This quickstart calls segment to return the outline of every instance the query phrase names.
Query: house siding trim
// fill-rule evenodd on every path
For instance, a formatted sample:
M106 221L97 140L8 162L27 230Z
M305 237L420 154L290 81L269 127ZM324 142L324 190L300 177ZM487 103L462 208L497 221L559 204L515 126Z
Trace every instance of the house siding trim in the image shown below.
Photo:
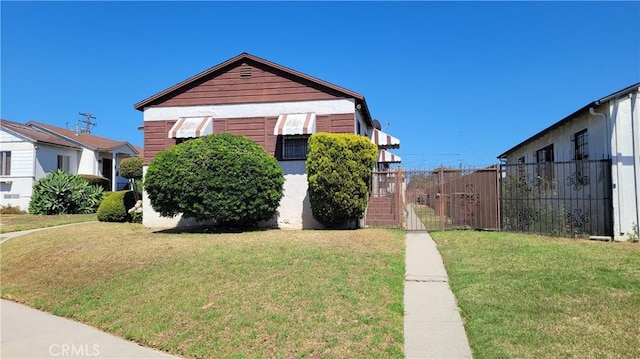
M325 115L339 113L355 113L355 99L335 99L333 100L322 100L287 102L235 104L219 105L181 106L157 107L153 107L145 109L143 117L145 122L152 121L157 121L176 120L181 117L197 117L210 116L214 118L235 118L279 116L286 113L304 113L313 112L317 115Z

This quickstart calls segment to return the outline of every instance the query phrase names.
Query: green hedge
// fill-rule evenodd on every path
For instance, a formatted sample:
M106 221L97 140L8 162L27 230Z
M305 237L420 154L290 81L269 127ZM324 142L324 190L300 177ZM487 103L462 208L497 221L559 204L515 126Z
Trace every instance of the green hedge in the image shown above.
M139 157L129 157L131 158L126 158L120 161L119 170L121 176L128 179L141 179L143 175L142 172L142 166L143 160Z
M309 190L309 195L313 216L327 228L342 228L361 218L367 206L370 178L375 165L378 152L377 146L366 137L353 134L337 134L319 133L311 136L309 140L309 152L306 162Z
M261 146L243 136L236 136L225 133L210 135L186 141L159 153L149 165L144 182L144 187L153 208L163 216L172 217L180 213L185 217L189 217L199 220L215 219L220 225L247 225L272 218L276 212L283 194L284 175L275 158L267 154Z
M97 220L104 222L122 222L131 221L131 216L128 212L129 209L135 206L136 200L133 191L119 191L115 192L108 192L106 197L102 201L99 206L97 212Z

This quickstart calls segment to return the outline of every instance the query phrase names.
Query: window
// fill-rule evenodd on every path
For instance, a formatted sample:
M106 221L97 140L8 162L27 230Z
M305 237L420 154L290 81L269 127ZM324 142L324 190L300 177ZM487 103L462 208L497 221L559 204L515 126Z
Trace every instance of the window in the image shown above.
M588 153L588 135L587 128L574 134L573 138L574 146L574 157L576 169L576 174L580 179L588 181L589 169L589 162L587 162L589 156Z
M553 148L553 144L550 145L545 147L541 149L536 152L536 162L539 163L543 163L552 162L554 161Z
M70 158L71 157L67 156L58 155L57 158L57 169L65 172L69 172L69 168Z
M2 151L1 154L1 170L0 175L5 176L9 176L11 173L11 152L9 151Z
M553 143L541 149L536 152L536 161L538 164L538 178L541 182L545 181L549 184L553 179L554 171L553 173L554 150Z
M588 136L587 129L578 132L574 134L574 160L584 160L588 159Z
M283 160L291 160L306 159L307 154L308 150L308 143L309 135L297 135L293 136L283 136L282 141L283 141L282 146L283 150L282 157Z
M176 138L175 141L175 145L180 144L189 140L194 139L194 137L186 137L182 138Z

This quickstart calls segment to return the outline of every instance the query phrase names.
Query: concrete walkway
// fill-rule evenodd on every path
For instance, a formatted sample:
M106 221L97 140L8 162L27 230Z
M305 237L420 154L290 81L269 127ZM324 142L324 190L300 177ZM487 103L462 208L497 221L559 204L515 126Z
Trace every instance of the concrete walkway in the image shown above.
M448 279L441 257L433 240L427 232L408 232L406 236L406 270L404 288L404 350L406 358L472 358L471 352L455 298L449 286Z
M55 226L39 228L21 231L4 233L0 235L0 243L2 243L13 238L27 234L39 231L57 228L70 226L86 224L91 223L97 223L97 221L89 221L87 222L83 222L73 223Z
M90 326L44 312L13 302L5 300L0 300L0 358L57 358L64 357L87 358L179 358L165 353L150 349L103 332ZM93 222L83 222L52 227L42 228L17 232L11 232L0 235L0 243L16 237L41 230L89 223Z
M58 358L62 357L107 358L177 358L168 354L146 348L139 345L100 331L92 327L60 317L36 310L26 306L3 299L0 303L0 334L1 338L0 347L0 358Z

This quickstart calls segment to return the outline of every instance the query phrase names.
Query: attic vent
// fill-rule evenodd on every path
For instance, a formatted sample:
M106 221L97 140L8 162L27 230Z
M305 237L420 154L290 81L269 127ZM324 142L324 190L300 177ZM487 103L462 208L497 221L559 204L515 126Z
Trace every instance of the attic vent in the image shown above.
M248 67L244 67L244 65L240 70L240 78L250 78L252 77L251 68L247 66Z

